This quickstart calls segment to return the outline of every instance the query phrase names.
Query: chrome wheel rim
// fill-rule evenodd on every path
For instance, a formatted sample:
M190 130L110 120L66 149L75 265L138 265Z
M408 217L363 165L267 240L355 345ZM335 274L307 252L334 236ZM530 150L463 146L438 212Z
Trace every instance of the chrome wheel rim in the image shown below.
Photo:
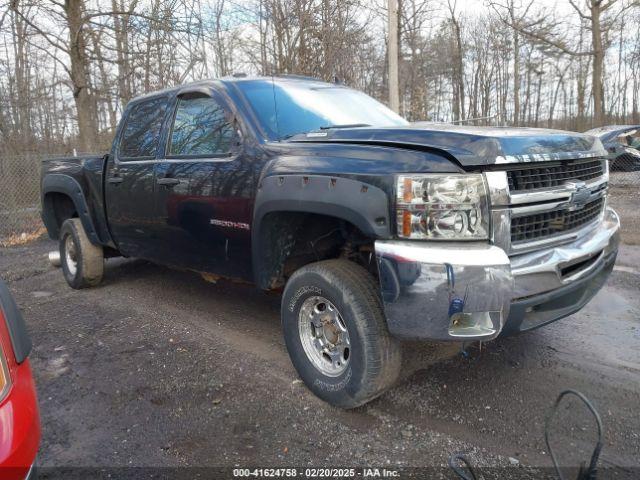
M77 251L75 243L71 235L67 235L65 239L64 246L64 256L66 265L69 272L72 276L75 276L77 271Z
M299 333L302 345L307 356L316 369L327 376L336 377L342 374L346 369L349 363L351 354L349 333L338 309L326 298L319 296L313 296L305 300L300 309L298 316Z

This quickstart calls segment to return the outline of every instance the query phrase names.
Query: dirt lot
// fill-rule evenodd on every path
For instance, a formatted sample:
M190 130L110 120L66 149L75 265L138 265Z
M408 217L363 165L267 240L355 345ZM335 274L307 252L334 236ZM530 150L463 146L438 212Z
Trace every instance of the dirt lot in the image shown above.
M640 246L624 246L609 284L581 313L534 332L469 348L467 357L460 353L460 346L406 345L405 377L395 389L365 407L349 412L337 410L318 400L300 383L286 353L279 327L279 298L258 292L249 286L223 282L213 285L188 272L178 272L137 260L109 259L104 282L99 288L77 292L67 287L60 272L47 264L46 253L55 243L43 240L23 246L0 249L0 269L23 311L34 341L32 360L39 392L43 427L40 461L44 478L84 478L158 475L158 470L112 470L117 467L217 467L318 466L442 467L451 451L467 451L475 464L497 468L485 470L485 478L539 478L549 473L550 459L543 438L544 418L557 394L566 387L581 390L594 401L606 425L602 465L623 467L615 478L637 478L640 466L640 285ZM569 465L586 458L594 437L592 422L574 402L565 408L553 432L559 455ZM164 473L189 472L186 478L223 478L230 472L163 469ZM99 470L60 470L52 467L85 467ZM428 471L430 475L452 476L441 469Z

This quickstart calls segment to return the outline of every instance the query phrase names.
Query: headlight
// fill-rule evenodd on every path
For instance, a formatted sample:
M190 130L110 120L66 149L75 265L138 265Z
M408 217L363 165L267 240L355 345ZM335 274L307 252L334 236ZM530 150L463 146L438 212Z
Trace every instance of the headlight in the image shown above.
M397 233L400 238L444 240L475 240L488 239L489 219L488 197L482 174L455 175L429 174L431 175L398 175L397 180Z

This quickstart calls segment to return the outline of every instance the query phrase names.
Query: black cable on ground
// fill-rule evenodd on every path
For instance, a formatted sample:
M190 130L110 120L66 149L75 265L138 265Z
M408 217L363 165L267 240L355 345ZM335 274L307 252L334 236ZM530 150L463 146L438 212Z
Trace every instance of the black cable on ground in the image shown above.
M462 452L458 452L452 454L448 459L448 464L450 468L455 472L458 477L464 480L477 480L475 473L469 461ZM468 474L460 465L460 463L464 465L468 471Z
M598 432L598 440L595 448L592 454L589 466L585 469L584 465L581 466L577 480L592 480L596 478L597 472L597 464L600 453L603 446L602 437L602 424L601 419L597 411L591 402L580 392L573 390L566 390L561 392L551 410L547 416L545 424L545 441L558 476L561 480L565 480L562 474L554 452L550 444L549 437L549 430L552 418L557 410L560 403L565 396L569 395L573 395L579 398L587 407L593 415L596 421Z

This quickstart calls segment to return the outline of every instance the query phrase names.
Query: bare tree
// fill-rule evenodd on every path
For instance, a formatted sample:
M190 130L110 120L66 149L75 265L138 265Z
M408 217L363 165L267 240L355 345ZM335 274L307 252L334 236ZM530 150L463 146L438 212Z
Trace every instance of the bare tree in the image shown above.
M98 150L107 148L120 115L129 100L142 93L209 76L225 76L240 71L248 73L309 75L361 89L386 103L388 95L386 0L171 0L0 0L0 148L17 152L29 150ZM455 0L402 0L399 4L399 32L400 112L410 120L454 121L481 124L543 125L581 130L606 121L640 123L640 30L640 7L636 0L572 0L555 10L534 0L487 0L486 11L466 10Z
M578 45L572 45L572 40L567 33L571 31L567 27L566 22L556 20L544 10L538 11L536 16L520 22L509 21L510 27L539 42L562 53L573 57L584 56L590 57L592 63L591 76L594 113L594 124L603 125L605 121L605 107L603 82L606 51L609 46L609 39L619 17L632 7L637 6L636 2L621 0L582 0L580 4L575 0L568 0L579 21L591 34L591 46L583 49ZM530 0L529 9L533 2Z

